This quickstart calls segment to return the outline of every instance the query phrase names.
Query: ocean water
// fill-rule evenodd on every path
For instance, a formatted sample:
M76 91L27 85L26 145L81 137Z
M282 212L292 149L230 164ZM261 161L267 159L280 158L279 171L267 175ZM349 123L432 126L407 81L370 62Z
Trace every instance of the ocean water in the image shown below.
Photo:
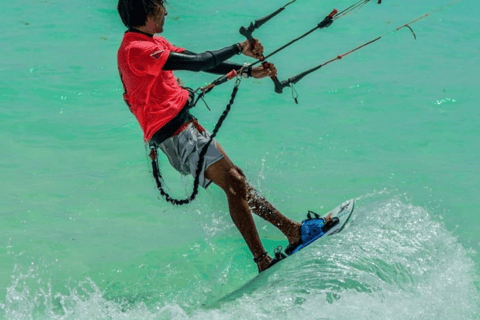
M3 153L0 159L0 319L440 319L480 319L480 136L480 84L478 1L463 0L411 25L418 39L406 28L396 32L395 28L444 5L448 1L374 1L323 30L314 33L270 59L277 66L279 78L284 79L340 55L382 34L383 39L319 70L297 84L299 104L294 103L290 88L278 96L270 80L244 79L232 110L218 134L218 140L236 164L243 169L251 183L284 214L300 222L308 210L324 213L349 198L357 199L355 213L345 231L293 256L256 280L238 298L220 303L215 302L253 279L258 274L249 251L232 223L223 192L214 186L200 192L195 202L175 208L159 198L151 173L141 131L122 99L123 89L118 76L115 56L124 31L116 10L116 1L21 0L0 2L4 30L0 36L0 145ZM170 0L164 36L175 44L197 52L218 49L242 40L238 28L275 10L288 1ZM299 0L254 33L267 53L315 26L333 9L344 9L355 2L344 0L327 1ZM212 112L199 103L193 113L211 131L230 97L233 82L215 88L207 99ZM178 175L161 157L161 165L169 191L178 198L190 194L193 179ZM265 246L271 253L276 246L288 244L278 230L259 219L255 220ZM185 85L196 88L216 78L210 74L178 72ZM248 58L237 56L234 61L247 62Z

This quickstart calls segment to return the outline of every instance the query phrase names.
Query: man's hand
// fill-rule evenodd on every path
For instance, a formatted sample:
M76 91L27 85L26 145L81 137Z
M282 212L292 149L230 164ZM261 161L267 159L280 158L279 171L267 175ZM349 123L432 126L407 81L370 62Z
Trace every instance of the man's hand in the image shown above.
M254 45L253 47L249 40L247 40L239 44L242 46L242 53L247 56L257 59L263 59L263 53L264 49L262 45L258 40L259 39L254 39L253 43ZM261 66L256 67L251 70L252 77L259 79L269 76L275 76L277 73L275 66L270 62L268 68Z
M253 68L252 67L251 73L253 78L260 79L269 76L273 76L277 74L277 71L273 63L269 63L269 67L267 68L262 67L264 66L260 66Z
M253 44L254 42L254 46L253 47L249 40L244 41L240 44L242 48L242 53L247 56L249 56L256 59L262 59L264 49L260 42L256 39L254 39Z

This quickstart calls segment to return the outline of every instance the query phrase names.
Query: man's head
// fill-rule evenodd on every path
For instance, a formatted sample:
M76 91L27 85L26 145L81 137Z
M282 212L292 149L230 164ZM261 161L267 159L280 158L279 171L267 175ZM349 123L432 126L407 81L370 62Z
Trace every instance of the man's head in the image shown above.
M166 0L119 0L117 9L124 25L129 29L142 27L146 28L149 33L161 33L163 30L164 19L167 14L165 7Z

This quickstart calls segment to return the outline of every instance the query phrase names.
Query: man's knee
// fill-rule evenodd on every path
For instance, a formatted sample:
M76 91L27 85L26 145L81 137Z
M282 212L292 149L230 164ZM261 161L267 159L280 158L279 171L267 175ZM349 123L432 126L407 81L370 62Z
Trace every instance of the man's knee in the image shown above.
M228 170L226 179L227 183L227 187L225 191L228 195L246 198L247 192L247 187L245 179L245 177L234 167L229 170Z

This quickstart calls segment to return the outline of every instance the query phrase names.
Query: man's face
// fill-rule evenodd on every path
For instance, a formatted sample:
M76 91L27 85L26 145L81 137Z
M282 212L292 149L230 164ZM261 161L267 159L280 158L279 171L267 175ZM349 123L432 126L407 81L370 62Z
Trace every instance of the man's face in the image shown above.
M163 28L165 20L165 16L168 14L166 9L165 8L164 4L159 3L158 7L152 15L152 16L148 18L147 23L147 24L151 23L155 30L155 33L159 33L163 32Z

